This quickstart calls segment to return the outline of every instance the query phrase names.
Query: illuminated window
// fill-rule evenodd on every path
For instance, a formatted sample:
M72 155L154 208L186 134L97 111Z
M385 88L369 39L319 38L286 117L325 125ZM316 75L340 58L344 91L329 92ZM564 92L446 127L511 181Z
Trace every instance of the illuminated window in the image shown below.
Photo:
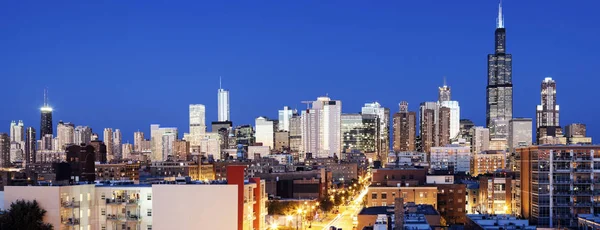
M89 193L87 193L87 200L90 201L91 199L91 194Z
M147 195L147 200L150 200L148 201L152 200L152 195L153 194L149 193Z
M148 209L147 212L147 216L152 216L152 209Z

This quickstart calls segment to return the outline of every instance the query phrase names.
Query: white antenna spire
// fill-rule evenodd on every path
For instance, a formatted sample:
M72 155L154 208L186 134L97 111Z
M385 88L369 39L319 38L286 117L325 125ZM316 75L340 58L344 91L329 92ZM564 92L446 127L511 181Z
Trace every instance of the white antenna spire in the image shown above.
M502 0L500 0L499 7L497 22L497 28L504 28L503 14L502 11Z
M221 79L221 75L219 78L219 89L222 89Z
M44 88L44 107L48 107L48 99L47 92L47 88Z
M446 80L446 76L443 76L443 85L444 87L447 86Z

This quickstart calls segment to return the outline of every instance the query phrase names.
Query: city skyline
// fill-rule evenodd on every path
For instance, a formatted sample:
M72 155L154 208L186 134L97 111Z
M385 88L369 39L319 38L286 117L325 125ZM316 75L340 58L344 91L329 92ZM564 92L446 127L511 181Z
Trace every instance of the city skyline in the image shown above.
M452 97L461 103L461 118L471 119L479 126L485 126L485 93L483 89L487 76L483 59L490 52L497 14L497 5L488 2L475 4L483 10L466 15L482 22L465 22L451 26L456 31L448 31L453 39L465 28L474 31L474 47L465 51L464 64L450 68L448 64L440 62L444 55L430 52L426 49L419 53L409 49L403 55L386 58L387 52L371 58L390 70L382 72L370 62L364 62L357 74L352 74L347 83L335 80L354 68L340 69L336 61L319 60L328 66L309 72L302 70L294 74L278 69L267 76L262 74L268 67L261 64L252 69L246 64L239 66L250 71L245 73L216 68L205 71L186 70L177 72L177 76L186 75L190 77L173 77L174 82L152 86L147 84L161 82L151 77L138 79L146 81L129 89L124 86L111 86L132 81L135 76L147 74L140 68L128 68L131 77L118 81L112 77L108 78L107 94L120 99L104 100L100 94L81 97L70 97L71 93L82 93L81 89L72 89L73 83L58 84L50 80L64 75L54 70L35 76L56 76L52 78L33 78L33 72L15 69L0 70L2 75L37 79L30 84L28 94L19 96L18 101L0 102L2 106L12 112L0 115L0 123L7 124L0 132L7 132L11 120L23 120L26 127L30 126L39 129L39 109L42 97L36 93L46 86L50 92L49 104L53 107L53 129L59 120L92 127L95 133L100 133L105 127L121 128L124 142L133 143L133 132L139 130L149 135L149 124L160 124L186 131L188 121L187 105L192 104L206 104L206 123L217 120L217 99L214 94L218 75L227 79L227 88L231 93L231 119L235 125L252 124L255 118L261 115L277 118L277 111L287 104L292 109L304 109L301 101L328 94L344 103L343 113L357 113L364 103L376 101L395 113L396 105L401 101L409 101L410 111L417 111L417 107L421 102L432 101L436 98L436 90L441 84L443 76L447 76L448 86L452 87ZM572 58L573 53L566 52L562 57L544 57L550 61L563 63L565 69L538 63L533 55L540 44L534 44L527 36L541 36L548 32L544 30L537 31L540 35L534 35L523 30L537 26L525 23L524 12L534 6L527 3L504 2L504 10L507 32L508 52L515 54L514 74L514 117L535 118L534 106L539 104L539 92L534 90L544 78L550 76L561 84L557 90L559 95L558 104L562 105L561 114L561 126L572 123L586 123L591 137L598 135L597 122L589 114L577 114L575 108L582 104L578 97L592 96L590 84L580 85L581 80L592 80L586 72L588 66L566 60L585 61L580 58ZM257 90L248 91L246 86L272 79L276 76L288 76L295 82L289 93L282 91L272 91L264 84ZM440 70L432 71L426 70L419 74L416 80L410 80L410 72L398 71L391 64L407 65L414 62L411 57L420 59L423 63L418 65L432 65ZM379 75L382 82L404 81L419 86L390 96L391 84L363 82L361 76ZM584 26L588 22L567 20L563 16L550 20L561 20L565 23ZM446 52L455 52L464 47L465 43L460 43L440 50ZM580 88L583 95L572 96L565 90L576 86ZM408 49L405 45L386 42L393 50ZM308 85L319 77L327 82L339 84ZM346 93L360 86L364 86L364 94ZM356 47L358 41L363 41L364 37L358 40L349 38L349 47ZM287 52L288 57L303 56L306 52ZM86 103L95 104L93 108L82 111L81 106ZM192 90L195 83L202 89L191 94L183 92ZM368 44L366 50L380 51L377 45ZM161 68L171 69L181 65L168 66L169 62L161 63ZM86 75L91 73L78 71L64 74L67 79L73 74L77 73ZM162 88L176 93L155 95ZM330 26L335 29L343 28L346 24L341 22ZM558 11L555 3L551 2L544 7ZM334 45L323 50L331 51L342 48ZM567 33L566 29L558 26L556 33ZM438 32L419 30L425 35L432 35ZM546 28L548 22L537 22L541 28ZM23 66L17 59L7 63ZM431 16L438 9L435 7L425 15ZM107 62L101 65L111 68L115 63ZM390 16L391 12L376 8L386 15ZM354 11L348 9L343 16L347 16ZM296 64L288 65L288 69L295 69ZM379 25L370 20L367 25ZM370 90L376 85L382 90ZM129 94L124 91L135 91L137 94ZM408 27L408 31L415 32L413 27ZM401 25L389 28L402 29ZM563 51L566 46L556 46ZM355 62L367 59L357 59L350 62ZM8 84L15 80L8 78ZM11 38L19 38L12 33ZM400 19L409 16L396 16ZM296 78L304 75L306 79ZM392 8L399 11L404 9Z

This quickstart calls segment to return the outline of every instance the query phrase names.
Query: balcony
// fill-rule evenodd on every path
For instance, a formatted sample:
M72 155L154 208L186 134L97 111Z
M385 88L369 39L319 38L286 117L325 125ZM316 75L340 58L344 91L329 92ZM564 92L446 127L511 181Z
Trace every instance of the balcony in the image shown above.
M572 160L571 156L562 156L556 155L554 156L553 157L553 161L570 161Z
M571 170L571 168L569 167L555 167L554 170L556 172L570 172Z
M581 173L588 173L593 171L593 169L592 168L584 167L578 167L574 169L574 172Z
M120 220L124 219L122 215L108 214L107 213L106 219L110 221L122 221Z
M591 184L592 182L592 180L590 179L576 179L575 182L577 184Z
M570 184L571 182L571 180L557 179L556 179L552 182L555 184Z
M568 190L570 191L559 190L555 190L554 193L554 195L559 196L570 196L572 193L572 191Z
M69 218L65 217L61 217L61 220L62 224L69 226L74 226L79 225L80 221L79 218L75 218L73 217Z
M568 202L558 202L554 204L555 206L560 207L566 207L570 206L570 203Z
M590 202L577 202L573 204L577 207L591 207L593 204Z
M126 221L129 222L137 222L141 220L141 216L137 215L130 215L126 216Z
M139 199L128 199L127 201L126 199L126 204L127 206L132 205L138 205L139 201Z
M78 201L63 201L61 204L62 207L67 208L78 208L80 206L80 202Z
M578 196L588 196L592 195L593 192L590 190L580 190L576 191L573 191L573 195Z
M572 160L577 161L590 161L593 159L589 156L577 156Z

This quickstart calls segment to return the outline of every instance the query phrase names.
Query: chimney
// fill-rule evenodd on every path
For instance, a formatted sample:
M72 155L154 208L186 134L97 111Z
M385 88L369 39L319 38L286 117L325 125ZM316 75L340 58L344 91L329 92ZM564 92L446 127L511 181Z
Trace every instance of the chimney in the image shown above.
M403 230L404 228L404 202L403 198L395 198L394 213L395 211L395 225L394 230Z

